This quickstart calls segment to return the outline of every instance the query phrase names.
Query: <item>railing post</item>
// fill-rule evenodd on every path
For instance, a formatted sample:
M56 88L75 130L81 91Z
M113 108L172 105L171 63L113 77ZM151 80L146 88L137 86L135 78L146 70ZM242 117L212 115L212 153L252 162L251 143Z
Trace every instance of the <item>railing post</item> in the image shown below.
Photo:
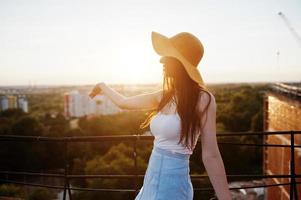
M72 196L70 186L68 175L69 174L68 169L69 171L69 162L68 158L69 160L68 151L68 142L66 141L64 141L64 150L65 160L64 181L65 179L64 189L63 200L66 200L67 191L68 189L68 192L69 200L72 200Z
M292 129L290 133L291 139L291 149L290 147L291 152L290 169L290 199L294 200L298 200L297 187L296 181L295 166L295 153L294 136L294 132Z
M136 133L136 137L134 141L134 153L133 151L134 158L135 178L135 197L138 193L138 175L137 160L137 140L141 139L140 138L139 132L137 135Z
M68 177L69 173L69 168L70 166L69 159L68 146L68 142L66 142L66 172L67 180L66 178L67 182L67 185L69 200L72 200L72 196L70 186L70 181Z
M65 162L64 169L64 183L65 181L64 186L63 200L66 200L67 190L67 174L66 176L67 172L67 143L68 142L64 141L64 158Z

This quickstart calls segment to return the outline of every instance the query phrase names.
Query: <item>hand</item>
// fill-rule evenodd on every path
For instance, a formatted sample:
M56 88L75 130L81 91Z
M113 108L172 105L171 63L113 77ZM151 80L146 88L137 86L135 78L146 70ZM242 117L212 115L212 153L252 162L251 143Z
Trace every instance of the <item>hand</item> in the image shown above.
M99 82L101 83L96 84L93 89L90 93L90 95L89 93L90 98L94 98L94 97L102 92L102 87L106 84L103 82Z

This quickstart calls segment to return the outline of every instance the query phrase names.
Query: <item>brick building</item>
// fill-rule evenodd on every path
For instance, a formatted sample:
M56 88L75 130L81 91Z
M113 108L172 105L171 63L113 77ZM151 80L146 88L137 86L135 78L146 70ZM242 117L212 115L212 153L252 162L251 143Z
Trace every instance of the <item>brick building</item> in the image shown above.
M275 83L270 85L269 89L264 93L264 131L282 131L301 130L301 83ZM265 147L264 150L264 166L263 166L265 174L269 175L284 174L290 174L290 164L291 156L289 147ZM281 186L269 187L266 190L266 199L277 200L286 200L290 199L290 185L285 185ZM286 135L270 135L265 137L264 142L270 144L281 144L290 145L290 135ZM296 174L301 174L301 148L295 148L295 170ZM290 178L267 178L267 184L274 184L290 182ZM301 145L301 135L295 135L295 145ZM301 198L301 184L297 185L298 197ZM296 181L301 181L301 178L297 178Z

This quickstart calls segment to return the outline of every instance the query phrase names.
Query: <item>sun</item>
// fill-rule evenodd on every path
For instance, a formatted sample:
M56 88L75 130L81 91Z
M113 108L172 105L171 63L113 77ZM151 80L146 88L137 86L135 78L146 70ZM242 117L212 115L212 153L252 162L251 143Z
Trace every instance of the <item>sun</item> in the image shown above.
M132 45L125 48L119 49L118 54L114 56L116 60L113 62L116 64L114 67L119 73L118 77L121 81L126 83L133 84L137 83L137 84L149 82L158 82L162 73L163 67L162 69L162 64L159 63L159 57L155 55L153 51L139 46Z

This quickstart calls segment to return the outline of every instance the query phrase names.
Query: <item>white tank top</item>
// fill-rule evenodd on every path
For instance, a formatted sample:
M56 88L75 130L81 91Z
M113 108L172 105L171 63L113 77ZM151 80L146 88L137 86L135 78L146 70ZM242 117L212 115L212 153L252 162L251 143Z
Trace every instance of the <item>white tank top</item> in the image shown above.
M190 150L182 144L178 144L179 138L180 140L181 123L181 119L178 113L179 112L177 112L170 114L165 114L160 111L151 119L150 124L150 130L152 134L153 134L155 138L153 144L155 146L160 148L169 150L172 152L176 152L184 154L189 154L191 155L196 144L199 134L196 138L192 151Z

